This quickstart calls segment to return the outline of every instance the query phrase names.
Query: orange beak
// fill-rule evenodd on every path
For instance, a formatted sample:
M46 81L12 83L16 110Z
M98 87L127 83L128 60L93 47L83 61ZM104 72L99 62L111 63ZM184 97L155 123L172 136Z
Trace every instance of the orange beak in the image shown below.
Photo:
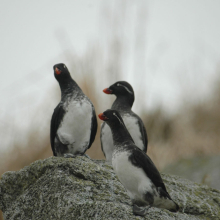
M104 114L105 113L100 113L98 116L100 119L104 121L108 119Z
M111 89L107 88L106 88L102 91L107 94L112 94L113 91Z
M61 69L60 71L56 66L55 71L55 72L58 76L61 72Z

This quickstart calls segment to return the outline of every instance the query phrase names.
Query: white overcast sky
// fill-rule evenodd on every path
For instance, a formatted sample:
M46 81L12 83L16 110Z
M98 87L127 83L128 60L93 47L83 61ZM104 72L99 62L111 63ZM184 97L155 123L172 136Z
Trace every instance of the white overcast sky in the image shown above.
M148 104L152 107L156 104L161 104L167 106L173 105L167 100L176 102L181 92L177 83L178 80L183 81L183 89L195 86L199 91L198 93L209 90L210 84L215 77L214 71L219 60L220 56L220 0L180 0L176 1L172 0L143 1L126 1L128 9L132 14L126 18L125 31L128 35L132 34L133 29L129 29L129 24L133 22L134 16L132 12L132 8L142 5L146 8L147 15L146 30L146 50L145 54L146 82L148 96L149 100ZM56 62L65 61L60 59L62 53L65 48L59 42L57 36L63 32L67 35L70 42L75 53L80 55L84 53L91 42L101 41L108 36L100 23L103 18L103 6L115 9L120 6L119 1L78 0L72 1L68 0L60 1L49 0L43 1L30 1L26 0L12 1L1 0L0 15L0 23L1 27L0 32L1 41L0 48L1 76L0 87L2 91L0 100L2 101L9 97L7 95L12 86L17 95L21 87L16 87L17 83L22 84L26 76L32 72L40 70L45 72L49 76L52 67ZM136 75L135 70L139 68L132 62L132 56L128 66L125 62L124 70L128 73L129 79ZM27 86L24 83L22 90L26 87L31 90L34 85ZM198 77L198 85L194 84ZM52 77L51 82L56 83ZM184 84L191 84L187 86Z
M127 15L121 26L128 39L127 47L129 52L123 64L123 69L125 76L124 80L132 81L133 89L138 90L138 74L142 75L146 86L144 90L148 97L147 107L152 108L157 105L161 105L169 110L181 103L181 92L199 99L210 93L213 86L213 81L217 79L216 68L220 59L220 0L165 0L133 1L126 1ZM13 110L12 103L24 94L29 93L37 94L40 100L45 93L45 89L58 83L53 78L52 66L59 62L66 62L62 54L68 45L61 45L57 37L67 36L74 54L83 55L92 42L105 42L111 30L104 26L102 21L105 15L103 8L108 8L110 12L116 10L120 19L120 7L124 1L108 0L103 1L93 0L65 0L61 1L49 0L30 1L26 0L12 1L1 0L0 15L0 52L1 73L0 88L1 92L0 99L2 104L1 112ZM145 35L146 40L145 47L141 53L144 57L144 72L140 69L132 51L132 37L135 33L133 24L137 16L134 11L138 7L146 8L146 24L140 24L147 29ZM28 80L32 76L37 80ZM140 100L136 95L136 103Z

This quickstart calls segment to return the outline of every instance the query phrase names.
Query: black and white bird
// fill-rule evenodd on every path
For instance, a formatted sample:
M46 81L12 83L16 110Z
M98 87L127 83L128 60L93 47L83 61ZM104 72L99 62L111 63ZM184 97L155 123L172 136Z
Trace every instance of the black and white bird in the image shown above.
M133 140L131 136L126 128L122 118L118 112L114 110L108 110L98 115L101 120L105 121L110 128L112 132L114 145L114 149L112 159L112 163L114 170L118 177L120 181L126 189L132 201L133 207L133 213L137 215L143 216L147 214L147 209L152 206L160 208L164 208L174 212L178 211L179 207L171 198L167 191L159 172L150 158L141 150L135 145Z
M148 139L145 127L140 117L131 110L135 97L134 92L132 87L128 82L124 81L119 81L107 88L102 91L107 94L112 94L116 95L116 99L113 104L111 108L113 110L117 110L120 114L122 118L137 147L141 149L142 151L147 152ZM100 133L101 144L102 150L106 158L106 161L111 162L113 150L113 141L111 132L109 126L106 126L106 123L104 122L101 127L101 135Z
M73 157L76 155L83 155L88 148L90 148L95 138L97 130L97 120L95 110L93 105L89 98L85 95L81 89L77 84L72 78L65 64L59 63L61 64L56 64L53 68L55 77L60 85L61 93L61 101L54 110L51 121L50 137L52 150L54 156L58 156Z

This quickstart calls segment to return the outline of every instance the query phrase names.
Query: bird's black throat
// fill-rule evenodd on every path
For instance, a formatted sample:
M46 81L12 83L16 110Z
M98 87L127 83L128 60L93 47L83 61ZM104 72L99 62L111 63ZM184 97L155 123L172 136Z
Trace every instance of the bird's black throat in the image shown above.
M73 93L77 93L82 90L80 88L78 85L71 77L70 75L70 77L63 79L58 80L60 86L61 92L61 96L64 97Z
M108 123L108 125L109 125L112 132L113 139L114 145L121 145L130 144L130 143L134 144L134 142L132 138L124 124L114 124Z
M112 105L111 109L113 110L124 111L130 111L132 107L134 100L134 98L130 96L124 96L118 95L116 99Z

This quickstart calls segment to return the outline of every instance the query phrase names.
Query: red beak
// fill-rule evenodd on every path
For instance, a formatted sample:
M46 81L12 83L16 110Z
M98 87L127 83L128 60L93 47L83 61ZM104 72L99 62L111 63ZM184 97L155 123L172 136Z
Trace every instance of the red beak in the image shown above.
M111 89L107 88L106 88L102 91L107 94L112 94L113 92Z
M100 113L98 116L100 119L104 121L108 119L104 114L105 113Z
M58 76L61 72L61 69L60 71L56 66L55 71L55 72Z

